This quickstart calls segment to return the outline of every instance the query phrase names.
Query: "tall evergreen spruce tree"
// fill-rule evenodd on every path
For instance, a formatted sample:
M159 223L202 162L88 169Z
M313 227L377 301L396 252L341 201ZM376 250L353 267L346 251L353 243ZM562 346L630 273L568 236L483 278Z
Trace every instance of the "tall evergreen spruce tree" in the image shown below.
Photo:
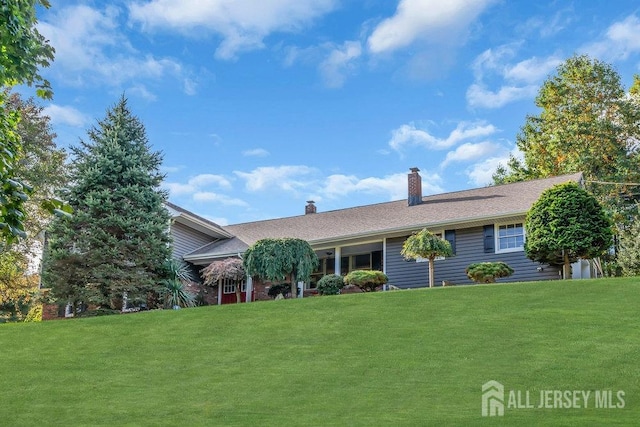
M59 301L117 309L125 292L128 300L144 301L161 288L160 282L168 277L163 263L171 256L169 228L170 216L164 205L167 195L159 187L164 176L158 171L162 160L161 153L151 151L143 124L129 110L124 95L117 104L107 112L107 116L88 132L89 142L81 141L80 146L72 148L74 158L72 162L73 183L69 192L69 202L75 211L72 217L56 219L50 233L43 277L45 286L52 288L53 294Z

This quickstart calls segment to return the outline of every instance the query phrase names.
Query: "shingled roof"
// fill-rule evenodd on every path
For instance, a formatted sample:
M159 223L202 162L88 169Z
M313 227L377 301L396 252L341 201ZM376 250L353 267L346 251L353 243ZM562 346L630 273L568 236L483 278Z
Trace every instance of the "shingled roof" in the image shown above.
M473 189L427 196L422 198L422 203L414 206L408 206L406 199L398 201L368 205L304 215L230 225L223 227L233 238L213 243L203 247L185 256L186 260L196 260L200 258L218 257L241 252L260 239L267 238L293 237L303 239L316 247L328 244L376 236L401 236L424 227L444 229L477 224L488 223L493 220L524 216L544 190L554 185L569 181L582 182L582 173L549 178Z

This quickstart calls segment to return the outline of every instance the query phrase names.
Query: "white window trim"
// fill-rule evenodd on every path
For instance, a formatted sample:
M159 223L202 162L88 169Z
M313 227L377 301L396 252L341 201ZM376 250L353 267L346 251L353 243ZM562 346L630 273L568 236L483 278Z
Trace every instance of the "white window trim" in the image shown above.
M229 279L225 279L219 284L222 286L223 294L227 295L236 293L236 290L237 282L234 282ZM246 288L247 286L246 281L242 281L241 284L241 292L246 292Z
M515 221L496 223L494 225L495 254L502 253L524 252L524 243L526 240L526 234L524 224L524 220L518 220L520 221ZM514 225L517 224L522 224L523 246L514 248L500 249L500 238L499 234L500 226Z

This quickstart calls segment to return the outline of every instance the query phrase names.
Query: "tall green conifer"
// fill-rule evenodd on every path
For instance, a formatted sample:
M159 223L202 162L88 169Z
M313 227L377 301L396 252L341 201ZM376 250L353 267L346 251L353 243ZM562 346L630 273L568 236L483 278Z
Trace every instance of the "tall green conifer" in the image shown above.
M126 100L123 96L114 107L107 111L107 116L88 132L89 142L81 141L80 146L73 148L73 184L70 189L69 202L74 209L72 218L57 218L50 234L48 253L45 261L44 282L59 300L117 308L125 292L128 299L142 301L160 288L159 282L167 277L163 264L170 256L169 214L164 205L167 195L159 188L164 176L159 171L162 159L161 153L151 151L143 124L128 109Z

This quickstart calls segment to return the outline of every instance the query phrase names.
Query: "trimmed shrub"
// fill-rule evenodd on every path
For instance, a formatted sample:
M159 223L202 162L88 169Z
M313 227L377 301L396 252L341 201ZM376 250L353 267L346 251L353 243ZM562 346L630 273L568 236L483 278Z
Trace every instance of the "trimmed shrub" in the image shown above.
M514 273L513 269L503 262L483 262L479 263L475 263L468 266L465 271L468 277L476 283L494 283L497 278L508 277Z
M388 279L387 275L380 271L374 270L355 270L344 276L344 283L347 285L353 285L357 286L365 292L374 292L377 287L387 283Z
M317 289L320 295L335 295L340 293L340 291L344 286L344 280L342 276L334 274L324 276L317 282Z

